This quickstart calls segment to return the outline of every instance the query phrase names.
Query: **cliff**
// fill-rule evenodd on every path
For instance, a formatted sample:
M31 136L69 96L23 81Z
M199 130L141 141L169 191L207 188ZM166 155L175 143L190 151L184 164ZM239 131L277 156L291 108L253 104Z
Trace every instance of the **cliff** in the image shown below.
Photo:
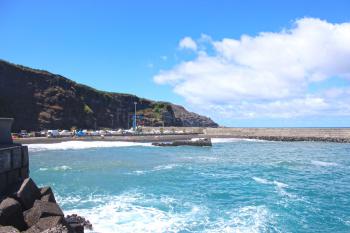
M15 120L13 126L14 132L23 129L29 130L52 129L60 128L63 129L68 129L72 127L93 129L96 128L129 128L131 125L131 117L134 107L134 102L137 102L138 114L143 116L138 121L146 126L188 126L217 127L218 125L209 118L193 113L189 112L184 108L180 106L165 102L158 102L137 97L133 95L107 92L97 90L88 86L77 83L62 76L50 73L46 71L34 69L14 64L0 60L0 117L13 117Z

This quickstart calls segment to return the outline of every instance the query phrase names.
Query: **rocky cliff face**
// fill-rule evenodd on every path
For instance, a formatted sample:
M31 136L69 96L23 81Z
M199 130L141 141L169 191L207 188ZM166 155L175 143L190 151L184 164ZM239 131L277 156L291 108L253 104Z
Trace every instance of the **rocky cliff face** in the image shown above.
M31 130L64 128L68 129L72 127L93 129L96 128L129 128L131 125L131 116L134 106L134 101L137 101L138 114L143 115L139 122L147 126L192 126L217 127L218 125L209 118L193 113L188 112L183 107L163 102L157 102L137 97L133 95L105 92L74 82L64 77L41 70L37 70L13 64L0 60L0 117L11 117L16 118L12 129L15 131L22 129Z

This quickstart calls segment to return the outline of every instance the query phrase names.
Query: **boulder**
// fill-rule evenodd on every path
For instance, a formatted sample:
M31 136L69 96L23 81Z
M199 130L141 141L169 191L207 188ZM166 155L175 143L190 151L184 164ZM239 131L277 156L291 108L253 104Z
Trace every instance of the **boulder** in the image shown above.
M75 233L84 233L84 226L83 226L80 224L70 224L70 226L73 230Z
M37 233L42 232L48 229L56 227L56 226L64 224L64 218L61 216L51 216L53 217L48 217L40 218L38 222L34 225L29 228L25 233Z
M18 191L16 196L22 205L23 209L26 210L32 208L34 201L41 198L40 192L38 188L34 182L31 178L28 178L24 180Z
M24 212L24 219L29 228L30 227L31 227L37 223L41 218L53 216L61 216L63 217L64 215L58 204L50 202L40 201L42 200L36 200L32 208Z
M6 226L13 226L20 230L22 230L26 229L26 224L24 220L22 212L22 208L19 202L12 198L5 198L0 204L0 224Z
M12 226L0 226L0 233L20 233L20 231Z
M92 230L92 225L89 221L82 217L75 214L71 214L73 215L68 215L65 219L67 223L76 233L82 233L84 232L84 228L91 230Z
M56 202L52 189L49 187L42 187L44 188L40 188L41 198L42 201L51 202L56 203Z

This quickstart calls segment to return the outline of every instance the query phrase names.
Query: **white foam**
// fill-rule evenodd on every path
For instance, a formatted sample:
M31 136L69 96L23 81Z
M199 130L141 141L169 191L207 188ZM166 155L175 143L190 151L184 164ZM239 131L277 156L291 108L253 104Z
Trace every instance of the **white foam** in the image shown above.
M318 166L325 167L338 166L338 164L333 162L328 162L322 161L315 160L311 161L312 164Z
M265 142L266 140L255 139L239 138L211 138L211 142L214 143L226 143L239 142L243 141L254 142Z
M125 233L144 232L160 233L163 232L189 232L193 231L208 232L238 232L242 233L247 232L253 233L266 232L276 225L273 215L266 206L245 206L226 211L216 218L210 217L211 211L205 206L186 202L167 196L158 197L136 193L126 193L116 196L92 196L86 199L80 197L74 198L69 197L67 200L58 197L58 200L61 205L68 204L72 205L76 202L91 206L89 209L81 208L65 210L66 215L76 213L88 219L92 223L94 230L86 232L104 233L125 232ZM175 206L181 206L181 210L174 210ZM277 228L273 232L279 232Z
M284 188L288 187L288 185L284 183L276 181L273 181L273 184L277 186L279 188Z
M89 209L82 209L66 210L65 213L68 214L77 213L90 221L94 228L93 232L103 233L126 232L124 233L133 232L178 232L185 229L189 225L197 219L202 219L201 214L206 213L200 206L193 205L189 205L186 211L179 213L174 212L171 208L165 208L165 210L156 207L151 203L156 203L167 207L175 201L174 199L165 197L161 198L147 197L141 194L124 194L117 196L110 196L100 197L96 200L98 203L98 199L102 199L102 202L93 208Z
M179 164L168 164L164 165L160 165L156 166L152 169L148 170L137 170L132 173L139 175L140 175L152 172L160 171L165 170L170 170L177 167L182 166Z
M99 148L120 147L142 146L152 146L151 143L140 143L134 142L112 141L67 141L65 142L56 143L36 144L29 144L27 145L30 151L33 152L39 151L54 150L76 150L94 148Z
M265 179L257 177L253 177L251 178L257 182L257 183L266 184L270 184L271 182Z
M270 185L274 185L276 190L278 194L282 196L286 196L293 199L298 199L296 195L290 193L285 190L288 186L287 184L277 181L274 180L272 181L262 178L258 177L253 177L251 178L257 182L257 183Z
M280 182L273 180L275 181L270 181L263 178L257 177L253 177L251 178L257 182L257 183L266 184L272 184L279 188L283 188L288 187L288 185L284 183Z
M72 168L66 165L61 165L63 166L58 166L51 168L39 168L39 171L64 171L71 170Z
M216 222L210 225L204 232L208 232L212 233L216 232L218 233L225 232L229 233L233 232L238 233L250 233L269 232L269 229L273 228L275 233L280 231L274 227L275 223L274 217L270 212L266 206L245 206L240 208L232 210L227 219L223 217L219 218Z
M172 168L178 167L181 165L179 164L169 164L165 165L161 165L154 167L153 171L154 169L154 171L167 170L174 169Z

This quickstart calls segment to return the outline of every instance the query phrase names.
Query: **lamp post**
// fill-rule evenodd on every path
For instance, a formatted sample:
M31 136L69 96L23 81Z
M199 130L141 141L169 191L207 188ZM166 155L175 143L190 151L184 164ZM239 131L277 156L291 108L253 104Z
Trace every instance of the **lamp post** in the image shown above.
M137 103L135 100L134 105L134 113L133 126L133 130L136 131L137 124L136 121L136 107Z

